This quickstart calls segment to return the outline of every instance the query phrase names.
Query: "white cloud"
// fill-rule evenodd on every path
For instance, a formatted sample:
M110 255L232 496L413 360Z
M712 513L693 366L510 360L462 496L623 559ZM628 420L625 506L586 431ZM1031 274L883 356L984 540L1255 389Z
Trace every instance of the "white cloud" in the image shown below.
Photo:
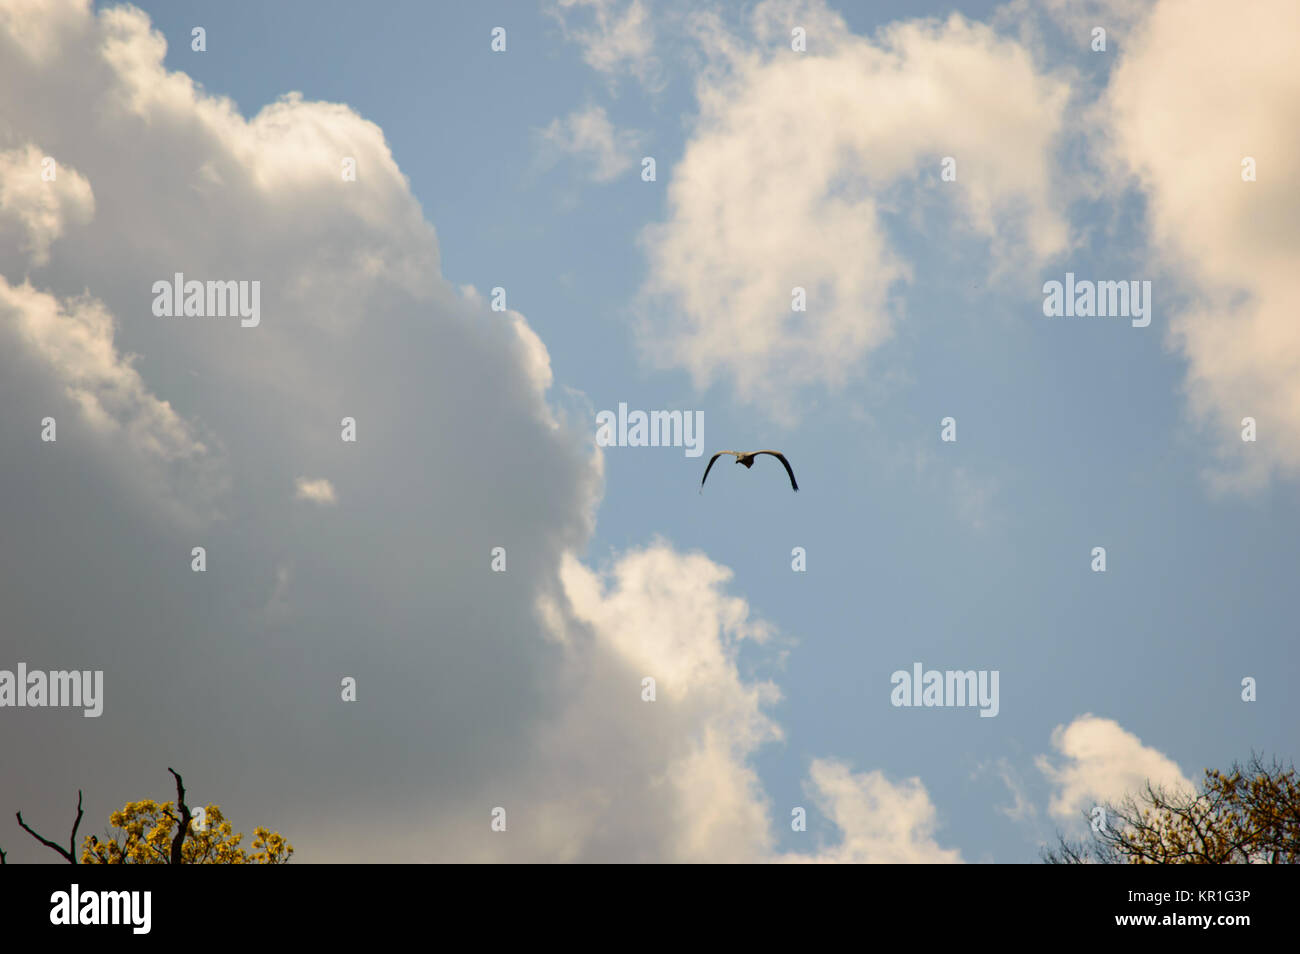
M1293 183L1294 117L1300 113L1300 85L1296 81L1294 38L1300 34L1300 6L1289 0L1267 0L1251 6L1249 13L1208 0L1169 2L1154 4L1144 22L1124 41L1104 100L1116 187L1134 180L1146 194L1153 258L1198 292L1191 305L1172 319L1172 340L1188 360L1187 389L1193 411L1202 419L1221 460L1220 484L1256 485L1273 473L1288 477L1300 475L1300 370L1300 286L1295 279L1295 263L1300 256L1300 192ZM1241 418L1258 419L1259 443L1240 441ZM1242 160L1249 155L1257 162L1258 182L1242 182Z
M679 554L663 542L623 554L606 574L594 572L569 556L560 569L567 612L547 612L566 656L563 715L538 735L538 763L529 774L543 779L543 790L529 800L547 821L543 837L552 837L543 854L559 852L614 857L624 851L641 860L759 860L772 842L766 800L749 758L763 743L781 738L780 729L762 709L780 696L772 682L744 683L735 664L741 641L767 639L769 627L751 618L746 602L722 591L731 574L701 554ZM657 702L641 701L642 679L656 679Z
M661 64L654 54L655 33L646 3L641 0L555 0L546 8L560 23L567 37L582 48L584 61L592 68L612 77L626 71L652 90L661 89L665 83Z
M1054 787L1049 809L1050 815L1063 822L1081 822L1081 814L1099 804L1122 801L1126 796L1142 794L1148 781L1155 787L1165 787L1171 791L1192 791L1194 787L1175 762L1157 750L1143 744L1137 736L1123 729L1116 721L1094 716L1089 713L1078 717L1068 725L1058 725L1050 738L1059 758L1057 762L1043 754L1036 759L1036 765Z
M739 399L791 420L798 411L797 390L810 384L840 387L864 356L887 339L891 325L891 286L910 277L910 264L891 246L881 215L897 203L898 189L910 185L919 202L953 201L965 230L991 244L994 271L1044 259L1066 246L1061 194L1053 188L1050 151L1062 123L1068 88L1037 71L1026 48L956 14L945 22L913 21L890 25L873 39L857 36L821 4L767 4L754 11L755 46L730 33L718 17L697 16L694 29L713 60L697 85L701 113L685 153L668 178L669 219L645 233L651 268L648 314L641 336L643 351L654 364L686 368L700 388L727 378ZM806 55L789 51L788 22L813 24ZM957 183L939 183L940 158L957 158ZM807 313L791 313L791 288L807 289Z
M16 52L32 63L46 64L55 52L61 39L60 34L75 29L84 22L92 0L65 0L59 3L52 3L47 0L8 0L0 6L0 32L17 38L21 41L16 46Z
M839 831L837 843L805 853L785 854L775 848L776 824L789 824L786 811L775 812L751 762L760 747L782 739L782 730L764 709L780 699L774 682L743 680L735 659L743 642L764 643L774 635L771 626L754 618L746 601L725 592L732 573L700 553L682 553L661 541L623 554L601 573L567 556L561 571L563 597L542 603L541 614L565 658L553 694L558 713L533 735L530 763L483 791L482 802L506 803L511 839L495 838L485 826L456 816L438 831L458 856L479 859L619 860L685 862L931 862L960 860L957 852L939 848L932 837L938 819L922 783L915 778L893 785L879 772L855 774L836 760L813 760L806 791ZM655 678L657 701L642 701L642 679Z
M39 266L47 263L51 244L62 235L68 224L89 222L94 212L94 198L89 182L70 167L60 167L55 157L48 157L33 143L24 147L0 152L0 242L12 242L28 253L30 264ZM54 178L47 182L42 175L47 157L55 162L51 168Z
M787 861L830 863L915 864L958 863L962 860L958 851L941 848L933 837L938 824L937 813L920 778L912 778L893 784L879 771L852 773L847 765L832 759L813 760L809 781L804 787L844 836L839 844L809 855L799 854L782 857Z
M321 505L333 505L337 503L337 495L331 482L326 478L310 479L300 476L295 483L295 495L297 499Z
M636 132L616 129L609 120L603 107L593 105L584 109L575 111L563 119L554 119L541 133L541 138L548 151L571 155L587 163L592 177L596 182L608 182L614 180L636 164L640 136Z

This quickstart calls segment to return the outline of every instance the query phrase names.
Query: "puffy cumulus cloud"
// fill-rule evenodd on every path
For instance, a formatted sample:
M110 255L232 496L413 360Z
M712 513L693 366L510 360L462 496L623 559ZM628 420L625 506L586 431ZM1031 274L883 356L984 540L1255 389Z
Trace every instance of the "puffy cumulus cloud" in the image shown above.
M1060 758L1056 761L1043 754L1035 762L1054 788L1049 806L1050 815L1063 822L1080 822L1082 813L1098 804L1121 801L1125 796L1141 793L1149 781L1153 787L1163 786L1171 790L1191 791L1194 787L1175 762L1157 750L1143 744L1137 736L1125 730L1114 720L1097 717L1089 713L1078 717L1068 725L1058 725L1051 735L1051 743Z
M456 856L480 860L618 860L692 862L819 861L957 861L958 855L934 845L935 812L919 779L891 785L878 771L855 776L841 763L815 760L806 788L840 832L840 842L809 854L788 855L775 850L773 811L751 762L759 747L783 738L780 727L764 709L780 697L773 682L744 680L736 658L744 642L765 643L774 633L769 625L753 617L746 601L726 593L732 574L700 553L682 554L663 541L621 555L605 571L595 571L569 556L562 566L563 593L540 608L564 662L552 694L553 713L534 734L527 768L484 789L480 804L506 807L509 838L494 836L480 818L446 823L438 836ZM643 700L644 679L654 678L655 702Z
M1219 483L1257 484L1273 472L1292 478L1300 474L1300 328L1295 319L1300 299L1293 266L1300 254L1300 194L1292 179L1294 118L1300 111L1300 83L1294 63L1294 38L1300 31L1300 6L1286 0L1265 0L1245 12L1206 1L1157 3L1124 44L1103 105L1109 115L1108 138L1117 181L1136 181L1148 199L1148 226L1155 259L1194 291L1189 305L1170 318L1174 341L1188 360L1187 388L1193 410L1204 420L1222 457ZM1241 419L1248 416L1258 419L1259 441L1254 444L1240 442ZM1244 157L1255 159L1258 182L1242 181Z
M514 336L523 374L521 379L529 384L534 400L534 412L537 418L552 429L560 428L560 423L546 400L554 379L550 361L549 351L542 340L531 327L523 315L512 309L507 309L502 313ZM475 309L487 308L485 297L473 286L463 285L458 290L463 299ZM595 451L590 463L597 476L603 474L603 457ZM597 503L593 496L591 504Z
M60 33L71 27L75 28L85 22L85 14L90 10L91 0L69 0L57 6L45 0L9 0L0 7L0 32L19 40L16 53L33 62L47 61L58 47Z
M937 813L920 778L911 778L899 783L890 782L880 771L853 774L847 765L832 759L817 759L812 762L809 780L804 787L822 811L842 833L842 842L811 855L796 854L783 857L786 861L832 863L958 863L962 861L959 851L941 848L933 837L939 821Z
M1064 248L1068 234L1050 172L1051 152L1069 92L1066 85L1039 72L1023 46L963 17L895 23L871 38L857 36L821 3L769 2L753 11L753 43L733 34L716 15L695 17L694 30L713 59L696 86L701 111L682 158L670 173L668 221L648 228L645 237L652 272L645 291L655 304L641 331L644 352L655 364L685 367L700 387L728 377L738 398L789 418L798 410L789 394L815 382L837 388L865 355L885 339L890 330L891 286L910 277L909 263L891 244L882 218L905 185L921 200L944 155L958 159L958 179L948 188L928 192L952 197L966 231L991 243L994 269L1044 259ZM807 26L808 53L791 52L789 26ZM791 288L807 289L807 313L791 313Z
M288 97L249 118L161 65L165 45L138 10L50 2L40 35L51 55L31 55L31 33L0 24L0 107L21 150L34 143L66 159L95 190L95 216L59 237L38 275L24 282L27 253L0 245L0 401L0 496L13 503L0 544L6 659L104 671L104 714L91 726L75 712L12 709L0 723L4 763L25 766L0 780L0 810L29 810L84 787L92 820L136 798L165 795L175 765L195 799L217 801L240 828L262 823L287 833L303 861L475 859L772 859L775 829L751 756L781 734L766 708L777 696L772 683L740 677L739 647L771 635L712 561L656 542L593 572L571 556L587 544L600 491L601 461L588 433L546 400L552 379L547 349L518 312L499 313L439 275L437 243L378 129L346 108ZM818 766L813 776L845 838L847 856L902 857L926 842L924 801L913 783L892 794L870 775L849 784ZM235 319L154 317L152 284L180 272L191 280L261 281L261 324L245 329ZM329 473L302 490L350 502L327 513L284 505L302 475ZM215 506L195 491L206 479L195 461L219 463L225 487ZM67 405L55 445L39 442L40 417ZM7 844L13 862L43 859L39 844ZM487 823L494 806L508 809L508 833L492 834ZM658 701L641 702L643 677L658 679ZM508 572L491 571L493 548L506 548ZM344 678L356 679L356 702L341 701ZM356 441L341 440L343 419L356 419ZM356 159L357 181L341 178L343 159ZM195 547L206 552L206 571L193 572ZM911 827L879 814L903 809ZM20 91L46 89L38 104Z
M591 177L597 182L609 182L625 172L634 165L640 137L636 132L616 129L602 107L593 105L583 109L577 110L562 119L554 119L540 134L545 150L554 154L565 154L573 156L589 165Z
M93 217L94 207L93 193L87 180L71 168L60 169L55 158L44 154L35 144L29 143L24 147L0 152L0 245L15 246L26 252L32 265L44 265L48 260L50 247L68 225L87 222Z
M749 758L763 743L781 738L780 729L762 709L780 695L772 682L745 682L739 674L735 657L743 640L766 640L770 628L751 617L746 601L724 592L731 573L700 554L680 554L663 542L626 553L602 574L569 557L561 567L562 598L543 607L543 616L564 660L553 697L557 711L536 733L532 748L536 755L507 797L514 806L511 841L475 836L477 852L493 857L672 861L761 860L771 848L772 836L767 801ZM644 678L655 679L656 702L642 701Z
M437 242L378 128L344 107L289 96L250 117L163 66L164 41L138 9L50 1L38 17L45 56L8 6L0 30L0 102L6 159L28 164L33 149L60 158L60 180L93 188L94 216L71 227L72 198L55 217L63 229L38 272L17 242L0 244L0 495L9 503L0 548L6 660L105 670L105 711L93 730L52 710L20 710L0 721L4 762L29 768L0 780L0 807L11 813L87 788L87 815L103 819L127 800L166 793L168 764L182 771L195 798L208 791L233 817L294 833L303 859L343 859L334 836L364 803L373 811L351 858L376 859L437 804L455 814L498 768L520 759L554 677L552 651L535 617L538 594L560 591L560 555L586 545L601 474L589 437L545 401L550 357L521 314L497 314L441 277ZM238 319L155 317L153 284L180 273L188 280L261 281L261 324L243 329ZM299 477L323 475L346 506L320 514L285 504ZM48 183L6 180L6 207L27 216ZM12 861L41 859L40 845L6 844ZM509 574L490 572L492 547L508 547ZM39 440L44 415L58 418L57 443ZM340 700L343 677L357 679L358 703ZM356 442L341 440L343 418L356 418ZM206 550L206 572L192 572L193 548ZM343 179L344 159L356 160L356 182Z

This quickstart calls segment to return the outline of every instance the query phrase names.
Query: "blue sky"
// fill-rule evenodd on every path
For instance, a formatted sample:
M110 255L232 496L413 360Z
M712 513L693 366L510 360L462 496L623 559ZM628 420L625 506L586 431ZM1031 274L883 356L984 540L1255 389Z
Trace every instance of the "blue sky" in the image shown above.
M886 3L777 6L778 19L811 25L808 57L853 58L894 22L929 17L938 48L961 39L942 27L952 13L1025 50L1036 79L1067 91L1042 126L1060 125L1037 154L1018 144L1002 156L957 155L960 173L1023 159L1025 187L997 185L990 231L938 179L940 152L894 136L909 171L875 180L877 140L854 144L844 189L866 189L880 209L876 232L911 279L890 282L882 300L838 294L837 313L887 330L825 373L786 376L781 349L762 354L774 392L743 392L724 352L705 382L680 361L654 361L639 344L637 326L669 345L683 327L708 328L717 315L655 290L654 225L694 242L670 191L690 148L703 156L743 119L700 109L711 53L673 5L646 3L663 85L639 79L634 56L601 70L583 57L596 8L524 4L138 3L167 42L166 69L190 75L208 95L230 97L246 120L287 93L346 106L378 128L436 236L440 272L450 286L501 287L549 352L552 400L578 432L603 408L702 410L706 458L688 458L680 448L606 447L595 528L574 550L588 568L611 571L625 553L661 542L680 555L697 551L734 574L722 588L777 633L767 643L742 642L736 659L741 680L772 680L781 695L762 710L784 733L746 756L769 802L773 851L804 854L843 837L807 787L813 761L828 758L899 785L917 777L935 810L921 836L969 861L1027 862L1078 814L1051 810L1053 795L1107 797L1144 766L1174 764L1188 780L1257 751L1293 758L1300 703L1288 689L1300 676L1292 623L1298 505L1292 415L1273 403L1295 393L1271 365L1228 379L1178 335L1193 314L1200 330L1247 319L1222 307L1213 240L1181 246L1175 236L1179 193L1162 169L1141 168L1108 95L1142 103L1142 62L1167 27L1156 5L1100 3L1089 12L1110 29L1109 52L1097 53L1060 5ZM1124 319L1044 318L1042 285L1069 272L1081 278L1153 282L1153 321L1143 329ZM890 674L918 661L927 668L1000 671L1000 712L892 707ZM608 182L593 174L592 155L543 135L553 122L594 107L635 141ZM758 65L729 67L751 91L773 59L798 55L762 41L750 3L715 8ZM721 459L702 495L697 482L713 450L782 448L801 482L796 496L770 458L746 472ZM506 386L497 377L473 380L429 415L492 428L481 392ZM842 121L867 126L896 109L886 83L856 89ZM878 272L880 261L855 261L853 245L818 252L836 277ZM1063 245L1025 238L1024 203L1064 226ZM763 273L783 266L743 248L710 247L706 253ZM1236 284L1274 306L1272 272L1246 273ZM457 450L430 423L429 473ZM274 812L249 783L228 796L254 813ZM1096 742L1065 751L1052 731L1074 724ZM1240 442L1233 421L1249 413L1262 421L1257 444ZM443 346L435 333L410 346L415 379L424 356ZM816 153L822 130L813 117L790 132ZM121 314L118 347L152 358ZM348 839L313 857L303 831L304 860L346 860ZM1007 66L979 33L977 69ZM809 832L791 831L789 808L809 806ZM1295 223L1276 225L1274 244L1294 247ZM343 532L297 542L348 549ZM489 50L492 27L507 28L507 52ZM656 157L657 181L641 181L640 157ZM822 26L839 16L846 27L832 47ZM940 441L940 419L956 418L957 441ZM1241 701L1242 678L1258 679L1258 701ZM807 549L807 572L791 571L791 548ZM206 52L189 49L194 25L206 28ZM1094 546L1106 547L1106 572L1091 571ZM498 464L528 472L536 461L524 455ZM1222 190L1246 189L1229 167ZM815 212L789 230L820 228ZM805 319L815 335L822 298ZM1238 150L1268 155L1263 140ZM1193 130L1215 118L1186 117Z

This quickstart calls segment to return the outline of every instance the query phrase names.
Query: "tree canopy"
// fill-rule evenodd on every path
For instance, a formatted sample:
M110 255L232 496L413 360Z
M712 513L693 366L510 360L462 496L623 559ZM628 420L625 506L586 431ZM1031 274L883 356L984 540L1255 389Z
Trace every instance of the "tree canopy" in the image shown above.
M254 839L246 849L240 845L245 835L235 832L217 805L200 806L195 812L187 803L183 779L175 770L168 768L176 783L176 800L160 802L149 799L127 803L122 810L113 812L108 820L114 831L107 832L104 841L92 834L85 837L80 855L82 864L283 864L289 861L294 849L281 834L259 826L254 828ZM24 822L21 811L15 813L19 826L42 844L58 853L71 864L78 864L75 846L78 829L83 817L82 794L79 790L77 814L67 848L43 837ZM0 864L5 862L5 853L0 850Z
M1208 769L1197 792L1172 792L1148 784L1143 792L1105 807L1106 824L1093 827L1091 841L1075 843L1059 836L1057 846L1043 850L1044 862L1063 864L1104 863L1159 864L1184 863L1219 864L1242 863L1293 864L1300 860L1300 781L1293 766L1285 767L1276 760L1267 765L1255 754L1245 767L1236 762L1228 772Z

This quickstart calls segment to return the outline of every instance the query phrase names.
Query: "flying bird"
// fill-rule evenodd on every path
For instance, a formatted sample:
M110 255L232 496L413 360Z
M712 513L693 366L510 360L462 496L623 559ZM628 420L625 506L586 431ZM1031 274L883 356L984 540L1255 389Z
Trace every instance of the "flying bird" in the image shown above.
M789 476L792 488L796 493L799 489L790 464L782 453L774 450L763 450L745 453L728 450L714 453L708 464L701 482L701 493L709 472L717 458L725 454L735 455L737 464L742 464L748 469L753 466L755 457L761 454L765 454L775 457L781 462Z

